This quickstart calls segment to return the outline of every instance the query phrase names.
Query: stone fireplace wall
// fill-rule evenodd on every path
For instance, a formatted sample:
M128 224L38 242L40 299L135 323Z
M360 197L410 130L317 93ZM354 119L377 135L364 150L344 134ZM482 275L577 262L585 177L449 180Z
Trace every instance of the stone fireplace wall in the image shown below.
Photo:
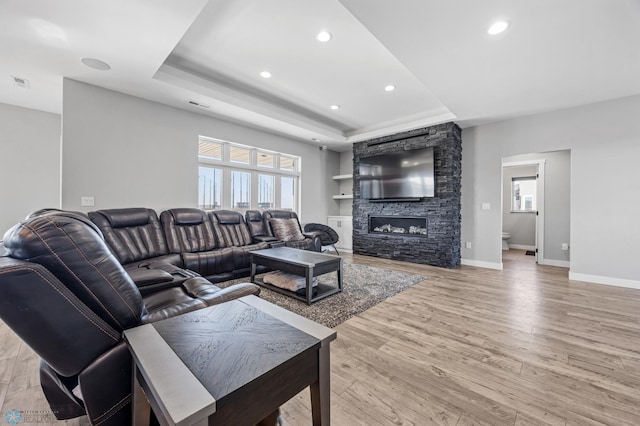
M353 253L451 268L460 266L461 201L461 164L462 154L461 129L454 122L437 125L353 144L354 163L353 200ZM359 158L407 149L414 149L434 146L434 159L435 197L412 202L372 202L360 198ZM391 234L369 233L369 215L390 215L420 217L427 217L427 238L417 238L400 234Z

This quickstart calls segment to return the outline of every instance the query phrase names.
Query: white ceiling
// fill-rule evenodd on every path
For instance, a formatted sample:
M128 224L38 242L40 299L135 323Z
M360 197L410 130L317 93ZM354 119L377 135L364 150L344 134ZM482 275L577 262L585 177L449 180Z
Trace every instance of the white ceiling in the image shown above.
M203 114L220 117L337 150L348 150L351 142L453 120L464 126L640 94L640 0L455 0L401 0L147 0L0 0L0 102L58 113L62 110L62 77L66 77ZM81 64L81 57L94 57L111 64L111 71L96 71ZM489 36L485 30L498 18L509 20L511 26L501 35ZM323 29L334 35L328 43L319 43L314 36ZM14 86L11 76L29 79L30 89ZM274 77L265 80L258 74L267 69ZM398 87L391 93L383 90L389 83ZM335 103L342 107L335 111L328 108ZM191 100L209 108L193 106Z

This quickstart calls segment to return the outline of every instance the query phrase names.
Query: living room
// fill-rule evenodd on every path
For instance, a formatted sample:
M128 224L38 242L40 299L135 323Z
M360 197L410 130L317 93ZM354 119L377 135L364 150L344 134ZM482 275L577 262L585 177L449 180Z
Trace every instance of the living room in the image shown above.
M599 48L614 51L608 61L595 59L593 74L615 62L617 73L569 86L567 92L581 91L580 102L545 110L542 99L529 93L511 93L531 100L528 110L499 113L500 119L451 120L462 126L461 213L460 261L463 266L452 271L411 264L405 265L368 257L362 260L420 274L452 285L463 275L469 275L479 288L496 285L511 273L502 260L502 161L509 156L565 150L571 151L569 259L549 258L550 262L568 260L570 267L546 270L532 269L525 273L524 282L537 274L587 295L577 303L583 310L576 315L590 317L598 309L613 310L604 300L616 300L629 322L623 325L632 342L637 335L637 293L630 289L640 289L640 269L633 241L640 238L640 230L632 225L640 212L636 159L640 153L640 124L636 118L640 107L640 88L637 81L638 61L630 26L638 20L638 5L621 1L615 9L625 24L619 30L620 46ZM198 137L203 136L301 157L299 218L305 223L327 223L327 216L351 214L350 200L335 201L332 196L343 191L333 176L353 173L351 142L315 142L276 130L209 113L180 108L142 97L133 86L126 90L113 90L109 76L103 86L72 74L59 75L59 112L30 107L27 101L15 101L15 90L0 100L0 153L5 177L2 191L3 205L0 221L2 232L35 210L46 207L85 212L101 209L144 206L160 212L173 207L197 207ZM395 37L384 33L382 17L366 11L355 1L342 2L417 73L418 67L407 60ZM618 361L626 367L615 374L628 374L635 384L635 343L619 352L626 357ZM633 423L638 413L632 406L616 407L626 414L597 420L605 424ZM393 11L381 3L371 8L397 19L409 19L413 6ZM369 315L355 319L351 329L345 328L344 334L356 342L353 330L364 328L363 318L378 322ZM471 82L460 82L460 96L480 97L470 90ZM580 424L579 417L554 418L558 423ZM9 67L21 61L3 64L4 75L20 74ZM95 206L81 206L81 198L94 196ZM600 339L583 334L585 347ZM498 392L489 399L509 406ZM495 103L484 99L486 110L497 109ZM203 5L190 4L196 17ZM376 421L384 425L393 421L385 417ZM30 77L32 87L37 90L37 77ZM2 396L7 393L8 385L2 381ZM365 402L356 412L368 410ZM565 93L556 92L554 98L563 98ZM604 330L595 320L592 327ZM531 81L537 88L545 82ZM408 310L415 302L405 301ZM454 112L464 118L464 110ZM407 370L399 374L406 380Z

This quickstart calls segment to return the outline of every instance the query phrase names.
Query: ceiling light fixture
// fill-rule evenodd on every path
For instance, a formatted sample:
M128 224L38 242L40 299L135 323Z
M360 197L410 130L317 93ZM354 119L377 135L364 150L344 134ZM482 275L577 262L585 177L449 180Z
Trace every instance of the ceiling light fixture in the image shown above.
M92 69L104 71L112 69L111 68L111 66L105 62L94 58L81 58L81 62Z
M331 104L330 109L335 110L341 109L340 108L340 106L338 105L332 105Z
M321 31L321 32L317 34L316 39L321 42L327 42L332 39L332 34L326 31Z
M265 71L260 72L260 76L266 79L271 78L272 76L272 74L268 71L265 70Z
M396 87L395 85L388 85L386 86L385 86L384 90L388 92L394 91Z
M503 32L508 28L509 24L507 21L497 21L490 26L487 32L491 35L495 35L499 34Z

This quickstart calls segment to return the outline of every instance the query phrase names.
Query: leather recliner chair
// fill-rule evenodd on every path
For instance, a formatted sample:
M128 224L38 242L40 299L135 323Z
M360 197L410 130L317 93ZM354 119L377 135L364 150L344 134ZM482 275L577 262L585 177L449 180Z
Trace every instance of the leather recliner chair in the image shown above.
M265 210L262 214L264 226L264 232L271 237L275 237L270 223L271 219L295 219L301 232L305 238L299 241L288 241L284 243L286 247L315 251L320 252L322 246L319 233L313 232L303 232L297 215L295 212L286 210Z
M223 241L215 235L212 222L205 211L194 208L176 208L161 212L161 221L168 243L170 252L180 254L185 268L197 271L212 282L219 282L234 279L234 255L232 247L227 247Z
M228 247L231 247L234 253L234 276L239 277L250 275L250 251L270 248L267 242L253 242L248 227L242 214L236 211L224 210L209 211L209 217L212 222L216 236ZM264 267L258 265L258 273L266 271Z
M123 330L142 324L152 322L259 292L259 288L252 284L238 284L222 290L201 277L189 278L172 287L156 291L144 296L107 246L99 229L84 216L69 212L52 212L29 218L9 230L4 236L5 256L0 258L0 318L41 357L41 385L53 412L59 420L87 414L92 424L122 426L131 423L132 359L122 337Z

